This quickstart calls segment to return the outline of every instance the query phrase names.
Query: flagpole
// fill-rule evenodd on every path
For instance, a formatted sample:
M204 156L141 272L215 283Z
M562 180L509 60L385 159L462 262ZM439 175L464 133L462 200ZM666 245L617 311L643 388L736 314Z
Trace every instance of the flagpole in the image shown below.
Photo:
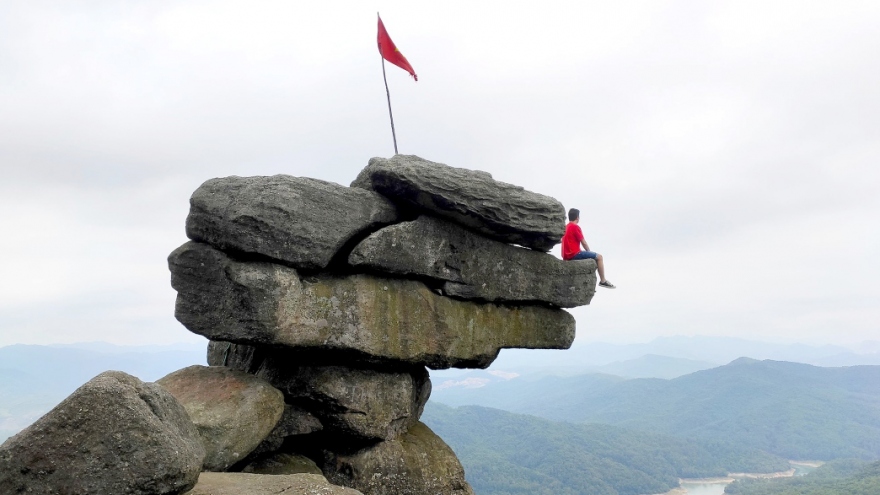
M390 120L394 146L395 155L397 155L398 151L396 139L396 134L393 119L393 117L390 99L390 93L388 87L387 79L385 69L385 60L380 51L380 58L382 59L383 79L385 84Z

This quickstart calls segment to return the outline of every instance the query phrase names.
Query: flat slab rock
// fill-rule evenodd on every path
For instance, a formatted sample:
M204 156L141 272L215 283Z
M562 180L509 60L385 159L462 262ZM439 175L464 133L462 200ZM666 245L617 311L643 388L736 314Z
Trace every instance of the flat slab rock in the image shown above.
M224 471L247 456L270 434L279 422L284 411L284 398L282 393L264 380L246 373L219 366L208 367L196 365L173 372L156 382L169 391L184 407L197 428L206 452L203 466L206 471Z
M391 360L424 365L437 369L452 367L488 367L502 348L567 349L574 339L574 318L563 310L537 306L512 307L488 303L482 304L440 296L420 282L380 278L368 275L310 277L301 279L295 269L275 264L236 261L224 253L203 244L188 243L173 252L169 258L173 286L178 292L175 316L187 329L210 339L249 344L312 348L318 350L344 350L381 360Z
M465 480L464 470L451 448L422 423L418 423L405 434L397 439L380 443L351 454L343 454L325 451L322 469L328 480L333 483L354 488L368 495L473 495L473 490Z
M142 382L134 377L118 371L109 371L101 374L89 381L29 427L9 439L0 446L0 493L67 494L175 494L192 488L198 478L205 453L197 432L183 407L160 385Z
M193 194L190 200L191 207L186 222L186 231L189 238L207 243L225 250L261 255L301 269L321 269L326 267L334 256L349 240L363 232L395 222L398 218L397 210L387 199L373 192L309 178L277 175L272 176L216 178L206 181Z
M269 475L242 473L206 473L201 474L195 487L183 495L307 495L364 495L356 490L330 484L323 476L315 474Z
M561 307L574 307L589 304L595 292L596 280L596 264L594 260L563 261L551 255L510 245L487 238L440 219L428 216L422 216L415 220L386 227L370 235L355 247L348 259L351 266L394 275L428 277L441 282L444 294L460 298L500 302L545 302Z
M487 172L471 170L428 161L414 155L396 155L391 158L372 158L367 166L352 183L352 187L370 189L390 198L398 203L442 217L502 242L515 244L541 251L547 251L560 242L565 230L565 211L563 205L554 198L529 191L519 186L497 181Z
M430 395L431 383L427 370L422 366L405 366L400 369L374 369L341 365L311 365L302 363L295 354L276 350L261 352L245 345L212 341L209 345L208 360L209 364L221 364L249 372L264 379L284 392L287 401L307 410L319 418L325 429L336 436L372 441L391 439L401 434L418 421Z

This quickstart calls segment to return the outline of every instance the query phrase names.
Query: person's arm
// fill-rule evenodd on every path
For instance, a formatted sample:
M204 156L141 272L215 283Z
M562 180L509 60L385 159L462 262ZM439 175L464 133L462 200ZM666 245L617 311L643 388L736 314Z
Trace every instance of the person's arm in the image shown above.
M589 247L585 239L583 237L581 240L581 244L586 251L590 251Z

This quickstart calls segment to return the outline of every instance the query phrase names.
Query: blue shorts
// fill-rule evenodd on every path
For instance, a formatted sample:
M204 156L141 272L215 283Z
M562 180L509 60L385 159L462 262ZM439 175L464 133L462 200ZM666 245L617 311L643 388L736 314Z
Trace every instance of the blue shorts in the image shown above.
M580 252L570 259L571 260L597 259L597 253L590 251L580 251Z

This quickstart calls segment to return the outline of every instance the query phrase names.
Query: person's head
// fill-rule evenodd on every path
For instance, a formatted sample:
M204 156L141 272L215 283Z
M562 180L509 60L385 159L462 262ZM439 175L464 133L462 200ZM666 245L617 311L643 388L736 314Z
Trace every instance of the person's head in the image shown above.
M568 212L568 219L573 222L579 220L579 210L574 208L571 208Z

